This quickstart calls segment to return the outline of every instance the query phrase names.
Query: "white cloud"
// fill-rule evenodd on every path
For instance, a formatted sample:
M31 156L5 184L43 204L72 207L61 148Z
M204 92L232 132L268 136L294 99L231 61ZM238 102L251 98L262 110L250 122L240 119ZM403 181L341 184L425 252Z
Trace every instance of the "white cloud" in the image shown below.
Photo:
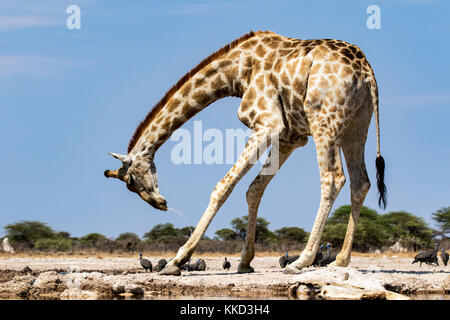
M207 2L203 3L187 3L177 4L174 10L172 10L168 13L176 15L186 15L205 14L209 14L215 12L220 12L224 10L231 9L236 9L240 6L236 3L226 2Z
M80 67L92 65L92 63L82 62L77 62L65 59L51 57L39 56L9 55L0 56L0 78L6 78L23 75L40 77L53 75L54 74L63 72L75 67Z
M18 28L24 28L48 26L53 26L57 25L64 26L67 16L66 9L69 5L74 4L74 0L42 0L38 1L34 0L23 0L19 1L15 0L0 0L0 31L3 31ZM94 0L79 0L75 2L83 9L83 8L92 4Z
M438 104L446 104L450 103L450 94L424 94L403 96L393 97L388 97L384 98L380 97L380 104L388 104L394 106L403 106L426 107L430 107L434 106Z
M33 27L40 26L46 26L55 25L59 23L58 22L50 19L27 15L22 16L0 16L0 30L3 30L17 28ZM61 21L59 24L64 24Z
M400 0L400 2L412 3L421 4L428 4L437 3L437 0Z

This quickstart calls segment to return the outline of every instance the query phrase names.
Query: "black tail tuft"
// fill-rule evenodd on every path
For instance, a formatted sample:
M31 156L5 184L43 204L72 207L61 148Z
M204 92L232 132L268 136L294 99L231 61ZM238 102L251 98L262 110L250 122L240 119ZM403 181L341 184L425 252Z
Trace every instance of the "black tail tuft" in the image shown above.
M376 163L377 175L376 173L377 181L377 185L379 194L379 198L378 203L380 207L380 208L385 209L387 204L387 191L384 182L385 161L381 155L376 158Z

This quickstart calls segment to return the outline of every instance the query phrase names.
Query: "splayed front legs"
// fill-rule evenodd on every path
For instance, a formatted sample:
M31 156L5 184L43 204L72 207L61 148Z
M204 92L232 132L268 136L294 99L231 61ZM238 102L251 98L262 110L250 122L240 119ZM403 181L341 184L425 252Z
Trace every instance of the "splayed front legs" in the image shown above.
M258 131L255 130L251 135L248 140L245 148L238 160L226 175L216 186L211 195L209 204L206 210L202 216L194 231L186 243L179 250L175 258L169 262L163 270L158 274L167 275L181 275L180 266L187 262L191 256L210 223L221 206L228 197L237 183L249 170L269 145L268 141L274 136L278 136L278 132Z
M238 266L238 273L249 273L254 271L250 264L254 257L254 249L256 226L257 213L260 202L265 189L273 177L275 176L276 172L268 172L266 171L273 163L278 162L278 167L276 171L280 168L295 148L292 146L282 146L278 148L278 145L273 145L268 158L267 158L266 162L258 175L250 185L246 195L248 206L248 223L245 244L241 256L241 260ZM278 158L278 161L274 161L274 158Z

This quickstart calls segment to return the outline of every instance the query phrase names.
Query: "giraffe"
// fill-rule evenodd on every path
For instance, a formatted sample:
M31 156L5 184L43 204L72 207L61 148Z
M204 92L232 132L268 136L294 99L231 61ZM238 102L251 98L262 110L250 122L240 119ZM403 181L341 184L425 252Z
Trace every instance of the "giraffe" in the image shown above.
M340 151L344 154L349 175L351 192L351 212L343 246L334 263L337 266L346 266L350 263L352 243L362 204L370 186L364 159L364 149L372 113L375 117L377 141L376 168L380 207L386 207L386 189L384 183L384 161L380 152L380 137L378 109L378 88L373 71L363 52L356 46L343 41L331 39L302 40L282 36L270 31L251 31L210 55L175 84L154 107L137 128L129 144L127 155L109 153L122 162L122 166L115 171L105 170L105 176L123 180L130 191L137 193L142 199L155 208L161 210L168 210L166 199L160 194L154 159L155 153L174 131L199 112L218 99L229 96L241 97L241 102L238 111L238 119L252 131L240 157L224 177L217 184L211 193L209 203L194 231L175 256L159 274L164 275L181 275L180 267L188 261L213 218L239 181L249 170L262 153L272 144L267 160L247 191L248 217L247 235L237 272L246 273L255 271L250 265L255 254L254 245L257 213L261 198L268 184L293 151L307 143L311 135L316 145L321 185L321 200L307 245L298 259L284 269L284 273L300 273L302 268L312 264L317 251L324 226L334 201L345 182ZM278 161L275 170L269 174L263 173L276 157Z

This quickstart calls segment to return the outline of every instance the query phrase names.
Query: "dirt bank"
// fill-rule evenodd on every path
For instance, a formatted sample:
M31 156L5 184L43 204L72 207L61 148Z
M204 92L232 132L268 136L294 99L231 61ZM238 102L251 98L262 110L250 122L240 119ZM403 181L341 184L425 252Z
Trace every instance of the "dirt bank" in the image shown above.
M298 282L293 280L295 275L284 274L278 263L278 257L256 257L252 264L256 272L251 274L236 274L239 257L228 257L232 264L230 271L223 271L222 266L223 259L215 257L201 257L206 261L207 270L203 272L183 272L180 277L170 276L160 276L155 273L145 273L139 264L139 259L117 257L95 258L70 257L60 258L53 257L43 258L12 257L0 259L0 298L20 297L27 298L95 299L120 295L143 295L160 297L172 295L195 296L273 298L301 295L305 288L299 287ZM353 278L353 270L376 282L389 291L405 294L420 294L429 293L450 294L450 267L434 266L411 264L412 259L408 257L384 257L353 257L349 271ZM304 274L319 269L314 267L304 268ZM159 257L147 257L155 266ZM325 272L333 273L331 269L319 268ZM318 282L309 281L317 288ZM306 296L312 292L303 292ZM327 292L334 292L329 287ZM319 284L325 286L330 283Z

